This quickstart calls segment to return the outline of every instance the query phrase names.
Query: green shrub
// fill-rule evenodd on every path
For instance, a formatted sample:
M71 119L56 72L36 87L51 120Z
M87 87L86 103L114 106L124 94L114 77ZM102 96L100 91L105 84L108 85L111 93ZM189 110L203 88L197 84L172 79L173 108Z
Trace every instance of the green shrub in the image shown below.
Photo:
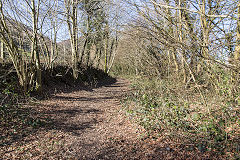
M209 113L207 109L199 95L196 95L196 92L189 93L183 90L181 92L181 87L176 86L165 80L141 78L142 79L135 79L132 84L133 92L124 99L124 103L126 107L126 113L130 116L146 130L147 134L151 136L153 135L161 136L166 135L172 138L180 138L184 142L194 144L197 149L201 151L213 151L217 154L225 154L226 152L230 152L236 155L238 154L237 147L233 147L239 145L240 121L240 112L239 105L234 102L229 96L218 94L216 99L213 99L213 95L205 95L207 98L208 107L211 109Z

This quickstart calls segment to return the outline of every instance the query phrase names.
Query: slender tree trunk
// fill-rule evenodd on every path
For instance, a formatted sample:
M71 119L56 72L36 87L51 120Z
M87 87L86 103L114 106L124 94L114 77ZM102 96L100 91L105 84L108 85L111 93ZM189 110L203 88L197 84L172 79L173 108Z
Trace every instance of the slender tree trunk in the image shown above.
M99 50L99 56L97 62L96 68L99 68L100 63L102 55L102 49L104 48L100 47Z
M77 8L78 0L72 0L72 29L71 41L72 47L72 56L73 72L73 76L75 80L78 78L78 65L77 67L78 61L78 46L77 39L78 41L77 26Z
M239 63L240 53L240 0L238 3L238 18L237 22L236 37L236 44L235 48L234 59L236 63Z
M90 43L91 40L89 36L90 32L90 17L88 14L87 23L87 34L86 39L87 37L86 55L87 56L86 59L86 65L89 66L90 56L90 54L91 42Z
M182 11L180 8L178 13L179 23L179 40L181 44L183 44L183 40L182 25ZM182 60L181 58L182 66L183 82L184 83L186 83L187 78L186 74L185 65L184 58L185 54L183 49L182 53L180 50L181 54ZM181 8L181 2L182 4L181 0L179 0L178 3L178 7Z
M35 0L33 0L31 1L32 9L32 25L33 32L32 30L33 35L32 46L32 59L35 64L36 68L36 84L35 89L40 92L42 91L42 84L41 70L40 57L38 49L38 36L37 38L38 32L37 34L38 26L38 18L39 10L39 6L36 8ZM38 6L40 4L39 0L38 2Z
M107 73L109 73L113 65L117 51L116 52L118 45L118 40L116 35L116 38L112 43L110 54L109 62L110 60L110 62ZM138 60L137 56L135 59L136 59L135 62L135 66L137 66ZM138 70L136 67L136 75L138 75ZM114 48L115 45L115 50Z
M179 69L179 68L176 55L176 50L175 49L172 51L172 55L175 66L175 70L178 75Z
M64 1L66 10L67 17L67 22L68 28L71 44L72 57L71 55L72 62L73 78L76 80L78 77L78 57L79 59L78 52L78 45L77 41L78 39L77 18L77 13L78 0L66 0Z
M235 46L234 57L233 57L234 59L232 63L237 67L239 67L240 57L240 2L239 0L238 4L237 8L238 6L237 19L238 17L237 21L236 36L236 42ZM237 82L239 76L238 75L239 71L233 71L232 74L232 81L234 84L235 82L237 86L238 85Z
M201 21L202 34L203 40L202 53L204 57L208 58L209 56L209 46L208 48L209 44L209 28L206 15L206 1L204 0L202 0L201 13L200 19Z
M1 43L1 54L0 56L2 60L3 62L5 59L4 47L4 43L2 41Z
M173 48L172 53L172 57L174 62L176 74L177 73L179 76L178 72L179 74L179 66L177 58L177 52L175 48ZM170 26L171 26L170 20L171 22L172 17L170 9L167 9L167 17L169 21L165 22L168 23L165 25ZM171 35L175 34L173 33L173 29L174 28L170 27L170 31L169 31ZM169 6L169 0L166 0L166 2Z
M105 61L104 65L105 63L104 70L106 73L108 69L108 37L106 37L105 42L105 50L104 48L105 56L105 60L104 63Z
M104 70L107 74L108 66L108 53L109 43L108 45L109 41L109 30L108 26L109 28L108 24L105 29L105 33L104 38L105 36L104 52L105 58L104 63L105 61L104 66L105 64L104 69Z
M83 57L85 53L86 48L88 41L88 39L87 36L84 42L84 43L81 54L80 59L80 64L84 63L83 62Z

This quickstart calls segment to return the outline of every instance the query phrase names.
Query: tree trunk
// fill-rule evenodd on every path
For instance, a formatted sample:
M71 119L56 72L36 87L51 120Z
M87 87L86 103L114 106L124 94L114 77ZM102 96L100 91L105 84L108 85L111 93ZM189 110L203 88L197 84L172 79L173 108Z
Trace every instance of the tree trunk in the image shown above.
M105 54L104 52L105 56L105 58L104 63L105 61L104 66L104 70L107 74L108 66L108 53L109 43L108 45L109 41L109 30L108 26L109 28L108 24L105 29L105 36L104 34L105 39L104 50Z
M41 92L42 90L42 83L41 70L40 57L38 49L38 39L37 35L39 34L37 32L38 28L38 18L39 6L37 8L36 7L35 0L32 0L31 4L32 10L32 26L33 32L32 30L33 35L32 46L32 62L33 60L35 67L36 65L36 83L35 90ZM38 2L38 6L39 4Z
M1 52L0 57L2 60L3 63L5 59L4 47L4 43L2 42L1 42Z
M236 43L234 56L235 64L239 63L240 53L240 0L238 3L238 18L237 23L236 36L237 34L236 39Z
M78 47L77 38L78 40L77 31L77 6L78 0L72 0L72 17L71 15L72 19L72 26L71 30L72 29L71 33L72 33L71 37L72 51L72 60L73 76L75 80L78 78L78 64L77 66L78 62Z
M202 48L202 55L207 58L209 58L209 47L208 49L209 43L209 28L206 15L206 1L204 0L202 0L201 13L200 19L201 21L202 35L203 39Z
M179 40L181 44L183 44L183 40L182 25L182 11L180 8L178 13L179 23ZM181 58L182 66L183 82L184 83L186 83L187 77L186 73L185 66L184 58L185 54L184 50L179 52L181 52L181 54L182 60ZM178 7L181 8L181 2L182 4L181 0L179 0L178 3Z

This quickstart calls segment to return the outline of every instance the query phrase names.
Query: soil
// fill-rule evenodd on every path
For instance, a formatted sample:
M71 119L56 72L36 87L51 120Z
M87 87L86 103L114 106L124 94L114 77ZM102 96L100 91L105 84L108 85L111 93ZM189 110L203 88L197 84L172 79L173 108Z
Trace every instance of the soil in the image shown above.
M126 118L121 110L120 98L129 91L128 82L122 79L118 79L116 83L93 89L82 89L69 92L64 92L51 95L49 99L40 101L39 103L31 107L43 117L51 118L51 123L36 129L21 138L19 138L11 143L1 147L0 154L3 159L56 159L122 159L138 157L137 152L140 152L136 145L139 140L138 133L140 129Z
M39 101L39 103L35 104L30 107L32 112L42 120L49 119L43 126L37 127L23 128L26 132L19 134L14 138L14 137L7 143L0 145L0 159L29 159L33 160L44 159L131 159L186 159L191 157L189 157L178 150L173 148L167 140L159 139L154 141L149 139L144 139L144 130L135 123L131 122L130 118L126 117L121 105L120 101L125 94L130 91L129 86L129 82L123 79L118 79L116 83L92 89L77 89L65 91L51 95L48 99Z

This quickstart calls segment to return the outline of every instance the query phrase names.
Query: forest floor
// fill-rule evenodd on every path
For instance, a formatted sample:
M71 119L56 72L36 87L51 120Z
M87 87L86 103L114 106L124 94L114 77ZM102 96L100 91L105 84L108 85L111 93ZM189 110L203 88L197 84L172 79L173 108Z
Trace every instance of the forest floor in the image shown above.
M118 79L116 83L111 84L92 89L82 88L60 92L53 94L47 99L41 100L30 107L32 113L34 113L43 120L48 118L52 123L46 122L44 126L29 128L24 128L21 134L19 132L9 138L5 138L5 143L0 146L0 159L86 159L184 159L191 158L177 150L170 148L168 140L151 140L144 137L144 130L135 123L131 122L130 118L126 117L121 105L120 101L125 94L130 91L129 82L123 79Z

